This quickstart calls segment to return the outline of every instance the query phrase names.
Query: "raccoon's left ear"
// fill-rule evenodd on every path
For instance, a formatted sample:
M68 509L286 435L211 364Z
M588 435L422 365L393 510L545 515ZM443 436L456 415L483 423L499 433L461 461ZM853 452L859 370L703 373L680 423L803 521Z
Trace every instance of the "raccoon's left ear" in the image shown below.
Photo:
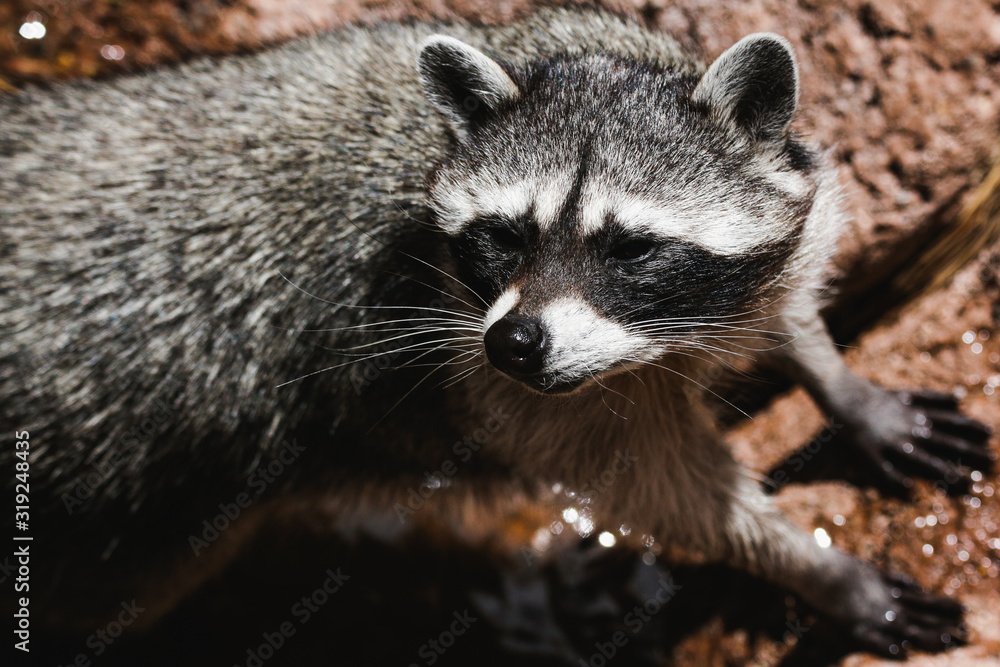
M778 140L783 136L797 107L799 88L799 73L792 46L785 38L773 33L755 33L744 38L724 52L709 68L693 92L691 99L704 104L750 134L753 139L760 141Z
M425 94L438 111L444 115L458 138L463 139L467 134L471 123L484 114L496 109L505 102L516 99L519 93L517 86L500 65L478 50L457 39L442 35L433 35L425 41L420 52L418 65Z

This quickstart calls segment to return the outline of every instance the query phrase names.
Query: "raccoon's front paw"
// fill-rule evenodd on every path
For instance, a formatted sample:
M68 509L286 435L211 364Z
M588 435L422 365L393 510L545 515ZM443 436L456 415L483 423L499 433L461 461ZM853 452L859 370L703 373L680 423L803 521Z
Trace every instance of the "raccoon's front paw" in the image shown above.
M904 497L913 484L912 477L921 477L932 481L951 493L964 491L967 487L968 468L989 469L996 457L987 446L992 428L959 413L957 399L950 394L928 391L884 391L864 406L849 421L846 436L862 453L882 483L883 491Z
M857 649L894 659L906 659L911 648L931 652L938 652L967 642L966 631L963 623L964 607L953 599L925 592L910 579L896 574L879 572L881 583L887 598L886 603L872 607L867 618L853 627L851 633Z

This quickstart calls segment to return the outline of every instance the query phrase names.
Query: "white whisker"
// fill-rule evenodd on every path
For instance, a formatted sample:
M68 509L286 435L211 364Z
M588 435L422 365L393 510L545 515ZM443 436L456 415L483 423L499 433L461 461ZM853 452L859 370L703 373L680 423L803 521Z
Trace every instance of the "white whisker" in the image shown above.
M663 365L639 359L628 359L628 360L656 367L665 370L693 383L699 387L715 396L739 412L752 421L753 417L720 395L704 385L676 370Z

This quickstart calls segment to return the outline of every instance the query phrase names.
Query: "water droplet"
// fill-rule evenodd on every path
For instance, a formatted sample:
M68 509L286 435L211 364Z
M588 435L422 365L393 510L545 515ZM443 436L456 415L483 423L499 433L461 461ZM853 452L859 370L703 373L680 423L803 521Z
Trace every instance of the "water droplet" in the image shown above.
M928 362L931 360L931 356L929 352L923 351L919 356L920 360L923 362Z
M648 548L651 548L655 542L655 540L650 534L646 534L641 537L641 541L642 545Z
M966 384L970 386L974 386L979 384L981 380L980 376L976 374L970 374L966 379Z
M981 500L977 497L971 497L969 500L969 505L973 508L979 508L981 505Z
M897 599L901 597L902 593L901 589L897 587L895 587L891 589L891 593L892 597Z
M983 393L988 396L989 396L993 395L996 389L993 385L986 385L983 389Z
M932 511L936 514L943 512L943 505L940 503L934 503L932 507Z
M631 533L631 528L626 524L622 524L619 528L620 535L627 536Z
M988 359L990 363L996 364L1000 363L1000 353L994 352L989 355Z
M885 617L887 621L892 622L896 619L896 614L894 611L890 610L886 612L885 613Z
M928 515L926 518L926 522L927 526L933 527L933 526L937 525L938 521L936 516L934 515Z
M957 556L960 561L965 562L969 560L969 554L967 551L963 550L958 552Z
M558 535L562 533L564 529L564 524L559 521L554 521L550 526L550 530L553 534Z
M551 488L553 493L557 494L561 493L563 489L563 485L560 483L554 483Z
M902 449L905 453L910 454L913 452L914 448L913 444L908 442L904 442L902 445Z
M925 527L926 523L926 519L923 517L917 517L914 519L914 523L917 528L921 528Z
M648 551L642 554L642 560L645 565L651 566L655 563L656 559L654 554Z
M102 46L100 52L105 59L118 61L123 59L125 55L125 51L120 45L107 45Z
M938 521L939 524L944 525L948 523L949 521L947 514L941 514L937 515Z
M983 350L983 345L977 342L971 345L970 349L973 354L981 354Z
M35 20L33 21L27 21L20 26L19 33L23 38L31 40L40 39L44 37L46 33L46 28L40 21Z
M950 535L946 536L945 540L947 544L953 546L957 544L958 540L957 541L957 536L954 534L948 534Z
M970 330L962 334L962 341L967 344L973 343L976 337L976 333Z
M814 537L818 545L823 548L827 548L831 546L832 542L830 537L827 532L822 528L816 528L814 531Z
M570 507L563 510L562 515L563 519L568 523L572 523L576 522L579 517L578 511L574 508Z
M897 655L899 652L899 646L895 644L891 644L889 647L889 653L893 655Z
M607 531L603 531L598 537L598 542L604 547L608 548L614 546L616 542L615 536L611 533Z
M540 528L535 533L531 542L532 548L536 551L544 551L550 544L552 537L552 533L544 528Z
M985 341L989 340L990 336L990 331L986 329L983 329L979 331L979 339L983 341Z
M833 523L838 526L843 526L846 522L845 516L838 514L833 516Z
M930 544L923 544L922 551L925 556L931 556L934 552L934 547Z
M951 638L950 634L946 633L942 633L940 637L942 643L946 644L951 643Z
M983 475L981 471L977 470L973 470L970 474L971 480L975 482L979 482L983 480Z

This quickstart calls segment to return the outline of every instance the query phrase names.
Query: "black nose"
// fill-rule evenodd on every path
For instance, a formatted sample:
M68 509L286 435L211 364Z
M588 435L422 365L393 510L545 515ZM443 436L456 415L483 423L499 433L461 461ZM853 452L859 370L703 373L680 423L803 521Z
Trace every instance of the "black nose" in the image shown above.
M529 318L512 315L507 315L493 324L486 332L484 340L487 357L494 366L505 373L516 376L530 375L541 370L547 343L544 331L538 322Z

